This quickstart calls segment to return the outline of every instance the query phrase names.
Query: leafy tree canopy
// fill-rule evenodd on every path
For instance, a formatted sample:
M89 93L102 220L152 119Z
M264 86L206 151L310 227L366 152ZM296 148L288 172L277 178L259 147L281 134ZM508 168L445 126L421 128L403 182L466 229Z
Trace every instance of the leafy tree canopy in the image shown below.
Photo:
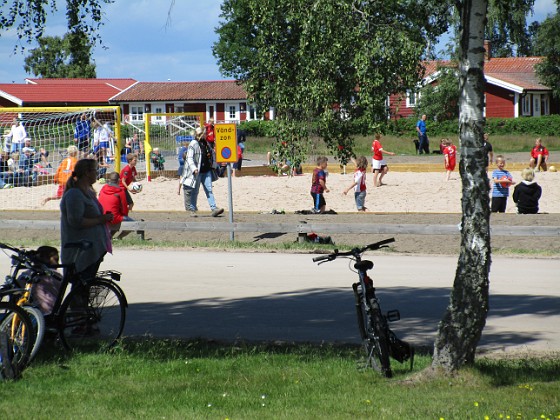
M0 37L2 32L11 28L15 28L19 40L26 43L30 43L42 37L47 20L48 15L57 11L59 3L55 0L3 0L0 4ZM102 24L102 9L104 5L113 3L115 0L66 0L66 15L68 28L71 32L84 34L92 46L101 41L98 36L97 31ZM26 48L20 43L21 50Z
M288 144L303 141L310 130L300 126L317 121L316 131L326 142L335 156L344 163L352 156L352 142L349 135L348 125L353 118L361 115L367 118L370 130L386 116L386 98L392 93L405 91L415 86L424 74L420 63L429 40L433 41L446 30L451 7L446 1L432 4L426 0L388 0L331 2L315 0L225 0L222 6L222 22L217 31L220 40L212 47L223 74L237 79L244 83L252 100L265 107L275 107L281 128L277 140ZM283 146L283 150L297 149Z
M90 63L91 51L91 45L83 34L69 33L62 38L58 37L43 37L38 39L38 47L29 51L29 55L25 59L25 63L24 68L26 72L31 73L37 76L48 78L96 78L96 73L95 64ZM75 51L77 45L80 47L78 51Z
M438 73L437 84L428 84L420 90L420 97L416 105L416 113L419 118L423 113L438 121L457 120L459 113L459 107L458 105L460 92L459 87L457 66L449 63L449 66L438 68L436 74Z
M537 74L543 84L552 88L553 94L556 98L560 98L560 13L556 14L547 18L541 25L538 31L535 50L536 54L545 57L542 63L536 66Z
M532 45L532 36L534 33L534 26L527 27L527 16L532 12L534 0L512 0L508 1L500 0L490 0L488 9L486 31L486 37L491 43L491 56L496 57L501 57L524 56L531 55Z

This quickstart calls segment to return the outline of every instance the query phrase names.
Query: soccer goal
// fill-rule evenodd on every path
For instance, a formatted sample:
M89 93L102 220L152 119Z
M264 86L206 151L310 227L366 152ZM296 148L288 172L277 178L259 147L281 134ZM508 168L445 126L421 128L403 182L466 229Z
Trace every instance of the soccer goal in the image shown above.
M187 144L193 138L195 129L204 124L204 113L145 113L143 121L125 121L127 134L125 144L129 144L133 152L140 156L139 166L146 171L147 180L151 181L152 176L161 171L171 171L176 174L180 163L178 159L181 147Z
M0 128L2 155L0 182L0 210L35 209L58 209L56 197L58 186L54 180L57 169L68 155L69 150L74 153L72 146L79 147L77 158L94 158L100 161L99 179L106 172L119 169L121 144L120 140L121 122L120 108L115 106L94 107L0 108ZM51 202L44 203L50 196Z

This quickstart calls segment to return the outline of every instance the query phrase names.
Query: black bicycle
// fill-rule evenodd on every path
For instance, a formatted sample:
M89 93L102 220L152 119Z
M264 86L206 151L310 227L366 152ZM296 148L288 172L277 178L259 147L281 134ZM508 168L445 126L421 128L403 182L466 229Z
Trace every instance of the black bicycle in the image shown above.
M345 258L355 261L353 268L358 272L359 282L353 284L359 328L363 345L367 353L366 365L378 371L388 378L392 377L392 372L390 364L390 356L401 363L410 360L410 366L412 370L414 357L414 348L407 343L397 338L393 331L388 326L388 321L396 321L400 319L400 314L398 310L392 310L383 315L372 279L368 276L367 271L372 269L375 264L371 261L362 259L362 254L369 250L378 250L386 247L396 239L391 238L359 248L355 248L346 252L340 252L336 250L331 254L314 257L313 261L320 264L340 258Z
M68 264L47 265L35 259L32 252L0 243L0 249L11 252L12 265L11 274L6 277L6 283L2 288L4 297L8 297L12 304L18 302L22 293L22 289L18 289L17 280L22 273L26 284L34 284L41 281L41 277L50 276L61 283L51 314L45 317L46 329L57 333L63 346L69 350L105 350L112 347L122 335L126 316L127 300L123 291L117 283L121 277L121 272L111 270L98 272L93 280L85 281L75 269L74 263ZM77 249L77 255L82 252L88 252L92 244L86 241L66 244L66 247ZM23 310L34 304L32 300L25 304ZM63 267L64 275L55 270ZM41 320L35 318L36 324Z

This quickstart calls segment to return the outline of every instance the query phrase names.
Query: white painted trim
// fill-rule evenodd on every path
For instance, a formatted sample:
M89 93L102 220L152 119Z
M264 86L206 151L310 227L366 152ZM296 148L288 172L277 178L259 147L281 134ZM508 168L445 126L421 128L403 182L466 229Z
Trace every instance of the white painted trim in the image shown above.
M12 95L4 91L0 91L0 97L2 97L16 104L16 105L23 106L23 100Z
M501 80L487 75L485 75L485 81L493 85L501 87L517 93L523 93L524 89L521 87Z
M518 118L519 116L519 108L520 94L516 92L514 94L514 118Z

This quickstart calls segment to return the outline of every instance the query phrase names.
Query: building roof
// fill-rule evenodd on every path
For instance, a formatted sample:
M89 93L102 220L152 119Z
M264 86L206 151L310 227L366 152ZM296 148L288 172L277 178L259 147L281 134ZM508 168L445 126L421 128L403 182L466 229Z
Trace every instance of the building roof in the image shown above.
M111 98L111 102L155 101L188 101L211 100L247 100L247 94L243 86L234 80L226 80L224 81L175 82L139 82L122 92Z
M9 100L18 106L29 106L33 104L58 103L70 105L74 103L85 104L89 103L96 104L103 103L107 104L110 98L133 84L137 81L133 79L26 79L27 83L23 84L0 84L0 96Z
M506 58L491 58L484 62L484 73L488 83L497 84L515 91L521 92L525 90L550 90L550 88L540 83L537 77L535 69L535 65L542 61L543 57L510 57ZM426 73L427 78L436 72L438 65L447 67L453 65L450 61L431 61L425 63Z
M74 78L70 79L66 78L28 78L24 81L29 84L54 85L67 85L70 83L74 84L76 83L85 86L97 85L102 84L112 87L118 90L123 90L129 87L133 84L137 82L135 79L129 78Z

